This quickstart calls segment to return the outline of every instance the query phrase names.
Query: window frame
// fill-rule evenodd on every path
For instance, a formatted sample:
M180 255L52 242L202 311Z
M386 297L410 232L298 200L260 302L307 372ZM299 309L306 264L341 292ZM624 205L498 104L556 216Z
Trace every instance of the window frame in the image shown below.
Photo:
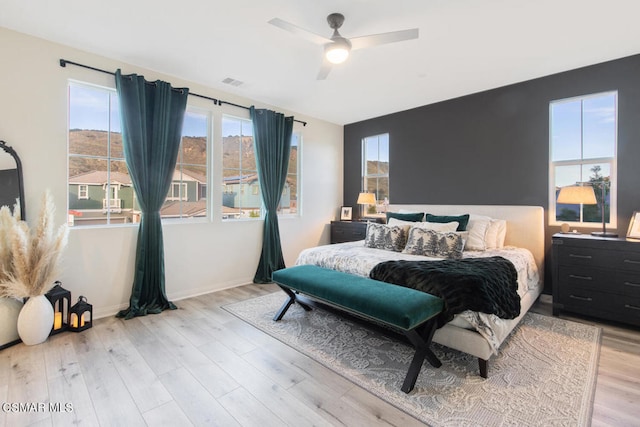
M296 174L297 178L296 209L296 213L283 213L279 208L277 214L279 218L296 218L301 216L301 192L302 144L303 136L301 130L293 130L291 138L297 137L297 151ZM264 220L265 210L260 189L260 185L257 180L256 183L250 185L250 188L245 188L241 186L238 193L244 195L256 196L260 198L260 202L259 215L252 216L250 213L246 217L234 218L224 218L221 220L235 222L239 221ZM231 190L231 185L225 183L224 178L224 170L234 170L243 171L249 169L237 168L225 168L223 157L221 166L222 172L222 197ZM253 127L251 119L231 114L223 113L221 119L223 124L225 119L244 121L249 123L253 133ZM221 139L223 144L225 136L221 130ZM287 179L291 174L287 170ZM286 184L283 188L283 195L286 188ZM221 208L225 207L221 201ZM257 163L255 173L257 174Z
M112 156L111 127L114 120L119 120L119 117L113 115L112 99L113 95L119 103L115 87L106 86L73 79L68 79L67 84L68 97L67 102L67 171L66 186L70 188L69 170L71 158L91 158L104 161L110 169L111 162L125 162L124 153L122 158ZM106 155L97 155L75 154L70 152L69 136L71 131L71 90L72 86L109 93L108 113L108 128L109 135ZM212 168L213 114L211 110L187 104L185 114L189 112L206 116L206 162L202 165L193 165L202 167L206 170L206 178L205 187L209 187L213 174ZM136 208L137 198L131 185L133 201L132 215L134 218L133 222L111 222L112 212L116 212L108 202L106 212L103 205L105 223L98 223L86 225L73 224L72 220L68 221L72 229L136 226L140 223L135 218L139 218L140 212ZM205 198L206 214L202 217L182 217L182 208L179 216L168 216L162 218L163 223L170 224L204 222L211 221L213 214L211 202ZM182 169L179 169L181 181L174 184L180 184L184 193L175 198L167 197L166 201L188 201L188 194L187 183L182 180ZM180 150L178 154L177 165L186 166L192 165L181 161L183 143L181 135ZM120 190L120 183L115 182L111 183L110 172L108 172L109 180L108 187L118 186L116 191ZM67 210L76 211L70 207L70 199L67 198ZM87 198L78 198L78 200L89 200L89 191L87 187ZM196 198L200 200L198 187L196 193ZM168 194L173 191L173 180ZM107 185L103 190L107 195ZM80 196L80 187L79 183L78 190ZM97 212L100 209L92 209Z
M388 169L386 173L367 174L367 143L369 139L378 138L377 145L378 147L377 160L380 164L381 160L380 151L380 137L386 136L387 144L387 164L390 166L390 133L387 132L376 134L363 137L361 141L361 154L362 158L361 171L361 191L365 192L368 191L368 179L376 179L376 203L379 205L384 202L384 199L380 200L379 196L380 188L378 184L380 178L386 178L388 187L387 190L386 202L390 204L390 167ZM371 216L371 214L367 214L367 216Z
M170 189L166 198L166 200L171 201L184 201L188 200L187 194L188 190L186 182L178 181L180 182L172 182L170 185ZM178 191L178 196L175 195L175 189L177 185Z
M253 210L246 215L235 218L233 216L225 218L224 209L224 195L229 193L232 188L233 188L231 184L227 184L225 180L225 171L230 170L238 170L238 177L244 176L241 171L251 170L249 169L243 169L241 161L238 167L230 168L226 168L224 164L224 153L221 160L222 192L220 196L220 207L223 212L222 217L222 222L252 221L264 219L264 208L261 199L260 202L259 211L258 215L253 216ZM236 120L240 122L241 130L244 122L251 128L251 136L253 139L253 125L251 119L246 117L242 117L233 114L223 113L221 117L221 146L223 154L224 152L224 141L226 137L224 134L225 120ZM248 193L251 195L251 191L247 192L241 183L239 178L238 187L238 195L244 195ZM241 212L244 207L241 206L239 208ZM255 174L257 174L257 163L256 165ZM245 135L242 133L241 138ZM240 144L243 142L240 139Z
M89 193L88 184L78 184L78 199L81 200L88 200L89 198Z
M617 90L601 92L549 101L549 138L549 186L548 190L549 204L549 225L556 226L566 223L571 227L578 227L590 229L602 229L602 221L594 222L583 222L583 209L580 209L580 221L557 220L556 191L556 168L570 166L584 167L591 165L609 165L609 220L605 226L612 228L617 228L617 171L618 149L619 115L619 95ZM584 115L584 101L593 98L602 97L614 94L614 112L615 126L612 157L583 158L553 161L553 107L554 103L581 101L581 119ZM582 131L585 127L581 127L580 143L582 156L585 141ZM583 177L581 182L587 182Z
M205 168L205 188L212 179L213 172L213 168L211 160L212 155L212 135L213 121L212 112L208 109L187 104L185 111L185 117L187 113L197 114L205 116L206 124L205 146L206 154L206 160L204 165L191 163L186 162L183 157L183 138L186 136L181 136L180 146L176 162L175 170L179 173L180 180L176 181L172 180L170 189L165 200L166 201L187 202L189 197L188 183L183 180L185 167L192 166ZM209 200L200 197L200 188L196 183L195 193L196 201L205 200L206 212L204 216L183 216L182 204L178 216L163 216L162 220L164 224L173 224L196 223L209 222L213 216L212 206ZM173 190L175 185L180 185L179 194L176 196Z
M301 204L302 196L301 198L302 178L301 170L302 168L302 158L303 134L301 130L297 130L293 129L291 139L297 138L297 149L296 179L296 213L282 213L279 207L277 214L279 218L296 218L302 216ZM287 172L287 176L282 191L282 195L284 195L287 189L287 185L286 181L292 173Z

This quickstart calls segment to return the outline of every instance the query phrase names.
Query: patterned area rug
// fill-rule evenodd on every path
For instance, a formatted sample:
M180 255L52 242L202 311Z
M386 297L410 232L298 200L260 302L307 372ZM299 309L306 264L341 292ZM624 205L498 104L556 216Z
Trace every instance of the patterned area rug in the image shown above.
M444 365L437 370L425 362L414 389L408 396L400 390L413 354L413 348L402 341L352 319L321 309L306 312L297 304L292 306L281 321L275 323L272 318L286 298L280 292L224 306L226 310L320 363L418 419L432 426L539 426L543 425L566 426L590 426L600 347L600 328L529 312L502 345L500 354L490 360L488 380L477 375L477 358L433 343L433 350Z

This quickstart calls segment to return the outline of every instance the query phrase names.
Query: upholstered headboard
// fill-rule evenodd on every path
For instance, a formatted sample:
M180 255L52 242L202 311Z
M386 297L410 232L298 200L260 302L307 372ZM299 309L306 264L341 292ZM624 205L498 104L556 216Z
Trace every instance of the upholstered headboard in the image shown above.
M544 211L542 207L536 206L514 206L492 205L430 205L412 204L410 205L389 205L388 211L397 212L401 210L428 213L439 215L451 215L472 214L483 215L498 219L503 219L507 221L507 232L504 245L523 247L531 251L535 259L540 273L540 277L544 277Z

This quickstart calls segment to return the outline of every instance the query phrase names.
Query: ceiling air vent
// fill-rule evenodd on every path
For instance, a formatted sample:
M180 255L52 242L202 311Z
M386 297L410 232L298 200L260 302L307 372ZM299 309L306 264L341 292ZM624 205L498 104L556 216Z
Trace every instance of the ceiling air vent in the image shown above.
M233 86L238 87L244 84L244 82L228 77L221 81L224 83Z

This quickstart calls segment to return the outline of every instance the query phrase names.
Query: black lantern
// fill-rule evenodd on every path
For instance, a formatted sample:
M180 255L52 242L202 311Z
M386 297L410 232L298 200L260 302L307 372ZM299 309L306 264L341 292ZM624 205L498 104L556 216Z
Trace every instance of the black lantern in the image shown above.
M67 330L70 308L70 304L71 292L61 287L61 281L56 281L54 287L48 292L45 295L52 305L54 312L54 322L50 334L51 335Z
M84 296L80 296L77 303L70 308L69 313L69 320L68 331L79 332L92 327L92 305L88 303Z

